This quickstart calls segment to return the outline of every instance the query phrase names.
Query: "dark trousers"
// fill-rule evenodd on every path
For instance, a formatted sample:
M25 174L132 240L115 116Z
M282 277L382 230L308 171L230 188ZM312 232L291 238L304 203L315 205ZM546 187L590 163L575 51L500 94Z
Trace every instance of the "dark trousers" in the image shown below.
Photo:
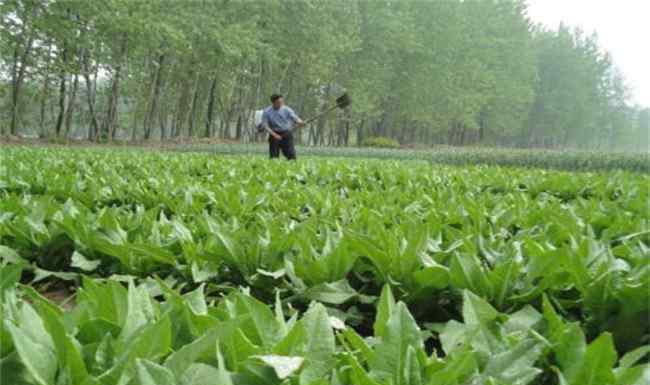
M278 132L282 139L278 140L269 135L269 148L270 158L278 158L280 151L287 159L292 160L296 160L296 154L293 139L293 135L291 131L286 132Z

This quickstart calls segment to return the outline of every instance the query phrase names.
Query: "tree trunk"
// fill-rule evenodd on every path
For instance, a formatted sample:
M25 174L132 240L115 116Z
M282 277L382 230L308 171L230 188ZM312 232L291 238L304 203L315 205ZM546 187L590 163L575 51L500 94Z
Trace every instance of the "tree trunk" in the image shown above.
M59 137L64 118L65 110L66 85L66 76L65 69L62 69L60 74L59 89L59 99L58 103L59 109L58 116L56 122L55 129L55 133L56 137ZM63 59L65 63L66 49L64 47L63 54Z
M351 119L351 114L349 110L350 109L345 109L344 112L344 138L343 143L346 148L349 144L350 129Z
M23 81L25 76L26 68L26 62L33 46L33 36L31 33L21 56L19 49L19 44L17 41L14 51L14 57L12 69L12 94L10 132L11 135L18 135L19 102ZM23 24L23 34L26 28Z
M151 132L156 114L159 104L160 96L163 80L163 68L166 58L165 54L161 54L158 59L158 63L156 71L154 75L152 97L149 109L147 113L145 118L144 129L144 139L147 140L150 138Z
M74 109L74 105L76 102L76 98L78 87L78 74L75 74L74 77L73 84L71 92L69 99L65 119L65 127L66 137L69 137L70 132L72 117Z
M160 109L159 115L160 133L160 140L163 141L166 137L166 125L167 117L165 112L164 109Z
M83 61L84 65L83 75L86 86L87 98L87 102L90 115L91 123L88 133L88 140L93 140L99 132L99 125L95 109L95 90L91 81L89 63L89 52L85 52Z
M189 95L190 93L190 81L191 75L182 82L180 95L177 102L174 119L173 132L172 136L177 137L181 135L184 125L186 119Z
M102 129L104 136L105 134L110 142L114 139L115 132L118 116L118 109L121 72L123 65L122 61L124 60L127 48L127 39L126 35L123 35L119 53L117 65L115 67L112 79L111 93L110 93L107 110Z
M195 83L194 91L192 99L190 111L188 119L188 135L190 138L194 136L195 117L197 108L200 91L200 76L197 72Z
M213 123L214 115L215 93L217 82L217 77L215 76L212 81L209 93L207 111L206 124L205 137L211 137L213 133L212 127Z
M478 140L482 143L485 137L485 129L487 124L486 117L486 110L482 109L479 115L479 136Z
M41 100L39 118L39 137L43 139L46 135L45 124L45 116L47 103L49 96L50 81L49 76L50 65L51 59L50 61L51 46L52 45L48 44L47 58L42 90L41 93Z
M356 145L359 146L363 144L364 136L364 131L366 120L365 118L362 118L357 128L357 133L356 131L357 137L357 141Z

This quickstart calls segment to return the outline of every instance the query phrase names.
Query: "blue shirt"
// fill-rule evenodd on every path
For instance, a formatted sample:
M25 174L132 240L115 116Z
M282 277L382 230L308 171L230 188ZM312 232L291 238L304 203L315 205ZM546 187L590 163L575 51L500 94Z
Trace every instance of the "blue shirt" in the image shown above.
M271 106L264 110L262 118L262 125L266 124L271 130L278 132L286 132L291 130L299 118L296 114L290 107L284 106L276 110Z

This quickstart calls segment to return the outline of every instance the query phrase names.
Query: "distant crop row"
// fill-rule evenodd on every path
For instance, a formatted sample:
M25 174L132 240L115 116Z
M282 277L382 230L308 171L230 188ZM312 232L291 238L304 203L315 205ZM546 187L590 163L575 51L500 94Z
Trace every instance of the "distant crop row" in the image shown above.
M390 149L347 147L310 147L298 147L298 155L309 156L342 157L392 159L418 159L440 164L459 165L475 165L480 164L500 166L554 169L572 171L593 171L624 170L642 173L650 173L650 159L647 153L614 153L603 151L516 149L481 147L441 147L430 149ZM254 144L247 145L237 144L219 144L209 145L189 144L173 147L177 150L210 152L217 154L267 154L267 146Z
M329 159L306 159L296 163L273 162L257 157L217 157L207 154L12 148L4 152L0 170L0 255L21 281L35 285L57 279L84 283L74 311L59 314L73 346L107 344L119 358L89 371L100 384L145 384L145 376L182 382L190 365L209 364L195 370L229 377L233 384L556 384L636 384L649 374L647 367L634 364L647 355L650 278L649 176L628 172L580 173L481 166L449 167L418 161ZM8 281L5 286L18 293L5 298L3 308L10 316L3 336L17 346L1 353L32 371L16 343L28 321L20 317L46 318L33 292ZM170 343L149 354L126 343L155 325L171 332ZM177 351L187 355L198 343L200 352L185 358L186 366L174 367L167 363ZM97 354L80 347L87 371ZM53 361L59 376L67 362L57 354ZM87 289L103 293L100 300L83 296ZM85 330L96 333L94 341L78 334ZM227 294L214 308L204 303ZM36 311L18 298L28 295ZM246 379L255 373L269 382ZM100 303L111 303L118 308L102 309ZM275 304L275 315L262 304ZM128 290L119 281L133 281ZM126 317L129 311L146 313Z

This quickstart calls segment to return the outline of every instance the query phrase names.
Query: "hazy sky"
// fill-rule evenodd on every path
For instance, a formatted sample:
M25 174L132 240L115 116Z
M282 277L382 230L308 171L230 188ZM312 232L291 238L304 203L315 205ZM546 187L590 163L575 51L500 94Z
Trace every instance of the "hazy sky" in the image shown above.
M632 89L635 101L645 106L650 106L650 0L528 0L530 17L535 21L540 22L555 28L562 20L568 24L581 27L587 32L597 31L602 47L611 53L617 66L621 69Z

